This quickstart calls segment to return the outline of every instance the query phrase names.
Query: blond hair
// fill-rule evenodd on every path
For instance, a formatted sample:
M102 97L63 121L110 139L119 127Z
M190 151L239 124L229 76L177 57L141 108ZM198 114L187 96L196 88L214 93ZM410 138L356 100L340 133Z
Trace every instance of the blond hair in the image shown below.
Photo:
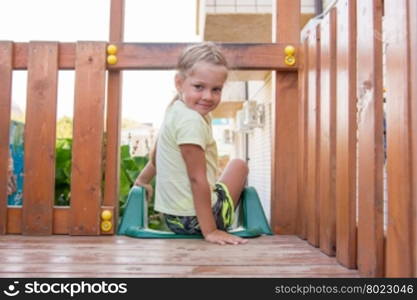
M184 49L178 60L176 68L178 74L184 78L189 74L192 73L193 69L198 62L204 62L219 66L223 66L228 70L228 64L226 59L224 55L216 45L212 42L204 42L192 45ZM173 100L170 104L181 98L180 95L177 93Z
M208 42L204 42L192 45L184 49L178 59L176 67L177 74L184 78L191 73L196 64L200 62L204 62L219 66L223 66L228 70L228 64L226 59L224 55L216 45L215 43L207 41ZM153 165L156 166L156 150L157 140L155 144L150 153L150 158ZM181 99L181 95L178 92L173 99L168 106L168 107L172 105L177 100Z

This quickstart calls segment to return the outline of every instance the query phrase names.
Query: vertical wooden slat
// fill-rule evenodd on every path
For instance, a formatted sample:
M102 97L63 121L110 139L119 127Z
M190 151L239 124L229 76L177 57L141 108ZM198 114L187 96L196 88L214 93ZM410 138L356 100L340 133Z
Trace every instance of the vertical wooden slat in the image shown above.
M410 1L402 0L385 0L386 36L388 44L386 56L387 80L387 161L388 189L388 218L386 276L391 277L409 277L414 275L413 265L412 244L413 239L412 234L413 219L411 198L412 194L412 164L411 145L412 135L417 133L411 131L411 117L416 111L411 111L410 60L410 32L408 26L409 17L408 12Z
M76 48L76 64L75 97L73 140L73 149L71 183L71 198L70 235L96 235L100 234L99 217L101 202L102 162L102 145L104 124L105 74L106 44L99 42L78 42Z
M0 234L5 234L7 230L7 190L9 155L9 133L10 127L11 105L12 74L12 66L13 44L12 42L0 42Z
M107 96L107 107L106 130L106 152L105 179L104 198L103 205L112 206L116 209L113 220L114 224L117 224L119 191L120 149L121 116L122 104L122 72L118 71L108 71ZM111 0L110 30L110 42L123 42L124 24L124 14L125 0Z
M7 223L7 234L21 234L22 232L22 208L20 207L15 206L11 206L7 208L7 216L8 214Z
M339 262L343 265L349 268L355 268L357 256L356 217L356 138L357 120L356 115L357 111L356 106L356 0L342 0L337 5L337 108L336 119L337 117L336 147L336 255Z
M52 42L31 42L29 46L28 61L28 81L26 114L25 131L24 136L25 140L24 175L22 221L22 234L29 235L52 235L55 176L55 150L56 128L57 94L58 66L58 43Z
M319 200L317 196L318 188L318 183L319 165L317 159L318 159L319 133L320 99L320 46L319 42L320 26L318 25L313 28L309 35L308 40L309 55L308 62L308 78L309 82L308 87L308 112L307 153L307 179L306 208L307 230L307 239L309 243L317 247L319 246Z
M297 217L297 233L300 238L305 239L307 235L306 208L306 204L307 162L307 127L308 89L308 44L307 39L304 39L300 48L299 77L299 95L300 99L299 104L299 137L298 160L298 194Z
M409 25L410 47L410 67L411 71L410 76L411 98L411 112L416 112L417 112L417 1L411 1L409 4ZM413 205L412 222L412 229L413 233L412 238L413 252L414 264L413 262L414 273L414 277L417 277L417 133L417 114L411 113L411 121L412 127L411 132L413 133L411 137L412 151L412 199Z
M279 234L295 234L296 230L297 202L297 161L298 135L293 133L298 133L298 76L297 72L275 72L276 86L276 94L273 106L273 115L272 154L271 213L271 222L274 231ZM299 44L300 38L300 0L276 0L274 12L275 33L274 42L281 42Z
M320 143L319 147L320 151L320 158L318 196L320 208L320 247L322 251L328 255L335 255L336 236L335 175L335 167L336 155L335 151L336 109L336 11L333 7L321 22L321 29L320 38L321 44L320 48L321 52L320 63L320 80L321 84L320 97Z
M357 26L362 30L358 30L357 41L357 68L358 128L358 260L358 268L362 276L369 277L383 277L384 246L383 217L383 164L384 160L383 139L383 123L382 48L382 0L360 0L357 5Z

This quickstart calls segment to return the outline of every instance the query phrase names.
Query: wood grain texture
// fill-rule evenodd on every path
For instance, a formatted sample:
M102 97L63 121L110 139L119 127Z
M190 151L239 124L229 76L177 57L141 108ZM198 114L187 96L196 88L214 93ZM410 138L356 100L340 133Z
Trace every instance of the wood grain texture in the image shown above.
M336 143L336 255L339 262L350 268L356 268L357 262L356 193L356 147L357 119L356 115L357 111L356 104L356 0L343 0L338 2L337 7L337 110L336 116L337 120Z
M22 234L29 235L52 235L53 209L55 194L55 153L56 131L57 97L58 65L58 42L30 42L28 52L28 84L24 141L24 173L22 221Z
M107 91L106 130L105 180L103 205L109 205L116 208L113 221L117 225L119 212L119 200L120 146L121 123L122 115L122 72L118 71L108 71ZM125 0L111 0L110 29L110 34L109 39L110 43L123 41L124 31Z
M12 206L7 208L7 229L6 227L7 234L21 234L22 232L22 207L16 207Z
M8 195L7 191L9 159L9 134L10 128L11 106L12 76L12 66L13 46L13 42L0 42L0 122L0 163L0 188L0 235L5 234L7 230L7 202Z
M382 277L384 273L384 241L383 218L383 166L384 160L383 137L383 103L382 42L380 37L382 32L382 0L362 0L357 2L357 15L358 29L357 52L357 73L358 123L358 254L358 267L360 274L366 277Z
M298 195L297 183L298 131L298 73L285 72L276 72L275 75L275 101L273 101L272 130L272 153L271 180L271 224L274 232L281 234L296 234L297 203ZM276 0L276 6L273 15L274 23L276 24L274 41L278 43L285 43L297 45L295 55L297 60L300 37L300 28L299 24L300 16L300 0ZM279 54L284 54L283 49ZM281 57L282 61L277 63L283 62L284 57Z
M70 207L55 206L53 211L54 215L53 220L53 234L59 235L60 234L69 234L69 225Z
M319 212L318 183L318 178L320 167L318 161L319 155L320 135L319 137L320 127L319 119L320 113L320 45L319 40L320 30L320 26L318 25L312 28L308 38L309 50L308 81L309 79L308 90L308 107L307 156L307 181L306 204L307 234L307 240L314 246L318 247L320 234L319 223Z
M71 202L70 235L96 235L100 234L99 221L100 208L102 200L102 150L104 119L105 89L105 74L106 44L99 42L78 42L77 48L75 91L75 99L73 141L71 184Z
M75 43L58 43L59 51L58 63L59 69L66 70L73 70L75 65ZM28 63L29 43L17 42L19 43L15 43L14 49L13 62L13 70L26 70L28 67Z
M411 143L413 134L411 130L411 115L415 113L411 111L410 77L409 17L408 12L410 1L402 0L385 0L386 36L389 43L386 54L387 82L387 165L388 187L388 223L386 257L386 277L409 277L414 275L413 262L413 228L412 201L412 164Z
M175 69L178 57L185 47L192 45L194 43L114 43L118 48L118 63L115 65L109 65L106 67L110 70L132 69L133 70L145 69L150 70L170 70ZM224 53L231 69L254 70L271 70L294 71L298 68L297 64L290 67L284 63L284 49L287 44L279 43L275 44L271 43L217 43ZM59 43L59 69L65 69L70 70L75 68L76 43ZM28 43L15 43L15 54L13 60L13 69L20 70L27 69L28 47ZM290 41L298 51L299 43L299 38ZM296 2L300 0L290 0Z
M307 141L308 107L308 52L308 43L305 38L300 49L299 89L299 95L300 99L299 106L299 113L298 117L299 125L298 130L299 128L298 136L299 140L298 153L298 193L297 216L297 226L296 231L298 236L303 239L306 239L307 233L307 225L306 218L307 220L306 201L307 197L306 193L307 175Z
M319 168L318 193L320 212L320 247L325 254L329 255L335 255L336 245L336 197L335 193L336 189L335 185L336 159L336 59L336 11L333 7L329 12L322 20L320 28L320 112L319 120L320 120Z
M125 12L125 0L111 0L110 14L109 35L109 40L111 43L114 42L122 42L124 39L124 34Z
M413 265L414 271L414 277L417 277L417 134L416 136L417 128L417 115L413 113L411 115L412 137L411 135L412 153L412 201L413 205L412 214L412 240L414 261ZM412 0L409 4L409 17L410 55L411 64L410 65L411 70L410 75L411 101L411 112L416 112L417 110L417 2Z
M82 275L88 277L243 277L358 277L357 271L349 270L339 265L335 259L327 256L298 238L294 236L282 236L262 237L250 240L247 244L239 246L221 246L208 243L202 240L139 240L122 236L82 237L56 236L44 237L6 236L1 238L0 249L0 277L9 277L13 275L21 277L76 277Z

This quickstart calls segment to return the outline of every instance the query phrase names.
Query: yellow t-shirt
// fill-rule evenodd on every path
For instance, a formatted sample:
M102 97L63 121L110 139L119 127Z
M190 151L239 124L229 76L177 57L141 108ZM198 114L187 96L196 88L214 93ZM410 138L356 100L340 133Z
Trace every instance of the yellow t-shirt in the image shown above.
M211 188L212 194L211 200L213 206L217 199L214 189L216 180L217 162L217 146L212 134L211 117L207 116L203 117L198 112L188 108L181 100L177 100L168 108L158 136L156 155L156 179L155 210L167 214L182 216L196 216L190 182L184 161L179 146L182 144L195 144L201 146L205 153L207 172L207 178Z

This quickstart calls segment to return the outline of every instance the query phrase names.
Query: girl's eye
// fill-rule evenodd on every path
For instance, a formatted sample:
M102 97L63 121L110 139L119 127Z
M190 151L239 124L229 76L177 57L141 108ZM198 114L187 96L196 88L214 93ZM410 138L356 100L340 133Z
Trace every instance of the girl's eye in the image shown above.
M203 88L202 85L194 85L194 86L197 90L201 90Z
M214 92L219 93L221 93L222 89L220 88L216 88L215 87Z

